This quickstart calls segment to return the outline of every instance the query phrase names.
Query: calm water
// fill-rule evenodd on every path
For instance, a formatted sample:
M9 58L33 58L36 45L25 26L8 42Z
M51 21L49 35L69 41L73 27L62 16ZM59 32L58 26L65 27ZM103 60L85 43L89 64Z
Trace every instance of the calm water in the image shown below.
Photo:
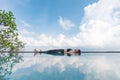
M120 55L116 54L112 54L108 55L105 54L101 56L102 55L94 55L90 56L90 53L88 57L86 54L85 54L81 56L77 57L73 56L71 57L63 56L65 57L56 56L52 56L44 55L40 56L32 57L32 53L30 56L25 56L24 58L24 62L19 63L15 66L14 66L12 75L10 77L11 80L120 80Z

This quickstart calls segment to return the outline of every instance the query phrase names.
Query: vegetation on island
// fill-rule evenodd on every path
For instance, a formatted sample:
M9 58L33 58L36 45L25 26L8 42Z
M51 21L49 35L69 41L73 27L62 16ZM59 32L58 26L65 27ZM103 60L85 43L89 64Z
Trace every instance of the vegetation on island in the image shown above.
M17 26L15 20L15 18L12 12L10 11L0 10L0 80L3 80L3 78L11 74L13 66L17 63L18 63L22 60L22 56L17 53L20 49L24 47L24 43L20 41L18 37L19 35L18 36ZM5 52L5 51L10 51L6 53Z

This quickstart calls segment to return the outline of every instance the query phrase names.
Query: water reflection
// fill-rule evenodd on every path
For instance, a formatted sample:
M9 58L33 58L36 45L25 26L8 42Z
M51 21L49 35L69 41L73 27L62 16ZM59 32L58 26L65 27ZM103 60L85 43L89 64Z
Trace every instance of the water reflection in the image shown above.
M101 54L97 56L94 55L96 54L91 54L91 56L87 54L82 54L82 56L74 56L70 57L66 56L62 57L58 56L42 55L39 55L35 57L33 57L33 54L23 54L24 57L16 55L10 55L3 58L5 59L0 58L0 64L3 62L5 63L1 65L0 66L1 69L0 72L2 71L2 73L0 73L0 75L2 75L0 78L0 80L3 80L3 73L4 73L4 77L8 77L6 76L10 75L10 79L8 78L6 79L10 80L40 80L38 79L47 80L80 80L78 79L85 80L120 80L119 73L120 73L119 68L120 70L120 63L119 65L120 59L119 60L120 54L109 54L109 57L108 54ZM21 62L20 62L23 58L25 60ZM9 60L9 62L7 58L11 57ZM17 63L18 63L15 67L14 65ZM6 68L9 71L5 71ZM11 73L12 70L12 75ZM13 65L14 67L13 69Z
M15 64L20 62L21 60L22 62L22 56L14 53L15 54L9 54L11 53L2 54L1 52L0 57L0 80L8 80L10 79L6 77L9 76L12 72L12 70Z
M42 55L38 57L29 57L31 58L26 57L24 58L24 62L18 63L14 68L10 78L14 80L48 80L120 80L120 76L119 78L120 72L120 60L119 58L120 56L85 56L71 57L63 56L65 57L55 56L44 56Z

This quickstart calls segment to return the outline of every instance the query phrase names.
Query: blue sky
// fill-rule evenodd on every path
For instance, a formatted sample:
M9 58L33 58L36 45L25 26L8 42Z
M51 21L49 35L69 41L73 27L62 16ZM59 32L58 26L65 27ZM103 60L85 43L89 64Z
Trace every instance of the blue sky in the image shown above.
M0 6L0 10L1 9L8 11L10 11L9 10L13 12L16 18L16 21L18 29L20 39L24 42L29 46L43 46L61 48L73 47L100 48L106 48L110 47L117 48L120 44L119 42L120 38L119 39L120 33L120 25L119 21L120 19L119 0L115 0L111 1L107 0L50 0L52 1L44 0L22 0L18 1L12 0L14 1L1 0ZM112 44L110 43L114 43L114 45Z
M17 16L18 16L24 20L28 22L33 26L34 26L34 29L36 33L44 33L48 35L49 33L49 35L53 35L57 34L57 35L62 32L65 32L63 33L68 35L71 34L71 35L76 33L77 31L78 33L77 26L79 25L83 15L83 10L85 6L95 1L93 0L73 0L75 1L71 0L54 0L50 1L46 0L39 0L31 1L33 0L26 2L27 3L22 6L19 6L17 10L17 8L15 9L17 14ZM75 29L71 31L72 30L68 31L65 31L59 26L58 21L59 16L61 16L71 20L76 24L76 28Z
M64 33L66 35L72 35L76 34L79 30L78 31L78 27L80 23L84 13L84 7L98 0L49 0L51 1L47 0L26 0L22 1L24 0L18 1L10 1L4 0L6 1L1 1L4 2L4 5L8 6L7 10L12 10L15 16L18 21L21 20L23 20L28 23L34 27L33 31L39 34L42 33L46 33L44 34L56 36L56 34L58 35L60 33ZM75 27L73 31L72 29L67 31L66 31L60 27L59 23L58 22L59 16L62 16L63 18L70 19L75 25ZM4 7L3 8L4 10Z
M85 50L89 50L87 49L91 48L95 50L101 50L105 49L110 50L119 50L120 44L120 0L65 0L21 0L17 1L13 0L0 0L0 9L4 9L8 11L11 10L14 14L15 15L20 39L21 40L26 43L28 50L32 50L35 48L39 49L60 48L68 48L73 47L78 48L82 48ZM119 56L117 57L117 53L114 57L113 55L109 56L96 56L91 57L86 54L82 54L82 56L80 57L68 57L66 56L64 57L44 55L33 57L32 58L33 54L28 55L29 54L25 54L29 56L31 57L23 57L25 61L20 63L14 67L12 77L18 80L24 79L25 80L32 79L32 80L36 79L37 80L46 78L46 80L59 78L64 79L62 80L68 79L71 77L71 79L76 79L83 78L83 80L120 80L120 72L119 68L120 68L119 60ZM50 75L55 75L55 76L50 77L52 76ZM59 74L59 76L58 76L55 74ZM63 75L66 74L66 76ZM70 73L71 76L69 76ZM83 76L78 76L81 75Z

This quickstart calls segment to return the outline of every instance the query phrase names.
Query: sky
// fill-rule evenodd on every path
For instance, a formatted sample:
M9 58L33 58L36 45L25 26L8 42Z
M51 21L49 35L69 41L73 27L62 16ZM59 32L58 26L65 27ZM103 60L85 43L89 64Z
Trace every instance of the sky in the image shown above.
M93 48L112 49L119 49L120 45L119 41L120 39L120 21L119 23L120 17L120 7L119 0L110 0L112 1L106 0L57 0L50 0L52 1L44 0L24 0L19 1L13 0L9 1L5 0L0 0L0 9L13 12L15 16L18 29L19 35L20 40L27 44L25 45L28 46L39 46L39 48L41 48L45 47L49 49L50 48L66 48L70 47L85 48Z
M119 50L120 45L119 40L120 42L120 0L18 0L20 1L12 0L0 0L0 9L13 12L16 18L16 21L19 34L19 39L25 43L29 50L36 48L48 49L51 48L65 48L72 47L89 49L90 48L100 50L106 49L109 50ZM89 57L87 53L85 57L83 53L81 57L77 56L70 57L64 56L65 57L56 56L44 55L33 57L24 57L24 61L18 64L13 68L13 72L11 76L11 78L15 79L16 80L41 80L39 79L46 80L80 80L78 79L85 80L120 80L120 66L119 62L120 62L119 55L115 54L111 56L98 56L100 55L94 56L90 56ZM35 46L34 48L32 47Z
M50 48L66 48L70 47L85 48L98 48L109 49L107 48L114 49L118 49L118 48L120 44L119 42L120 38L120 21L119 23L120 17L120 4L119 6L120 1L118 0L73 0L50 0L52 1L44 0L22 0L18 1L12 0L13 1L4 0L0 0L0 9L13 12L15 16L20 40L27 44L25 45L28 46L37 46L41 48L45 47Z

